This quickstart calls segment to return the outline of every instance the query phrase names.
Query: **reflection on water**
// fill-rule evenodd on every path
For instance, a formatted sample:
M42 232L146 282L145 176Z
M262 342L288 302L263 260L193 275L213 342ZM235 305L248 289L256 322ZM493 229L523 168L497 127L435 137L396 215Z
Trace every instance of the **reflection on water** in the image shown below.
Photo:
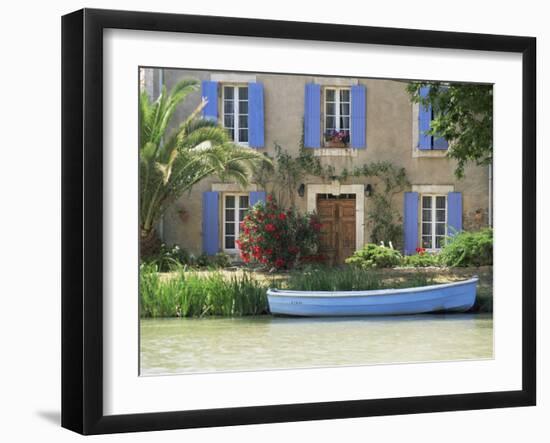
M380 317L330 318L280 318L267 316L232 318L178 319L141 319L141 375L246 370L260 370L412 362L493 358L493 322L492 315L468 314Z

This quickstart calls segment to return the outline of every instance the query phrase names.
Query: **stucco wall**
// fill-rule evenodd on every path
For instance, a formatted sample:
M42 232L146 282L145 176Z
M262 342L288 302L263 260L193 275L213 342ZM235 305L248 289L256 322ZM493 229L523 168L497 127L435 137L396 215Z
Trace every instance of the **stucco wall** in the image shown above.
M246 74L247 78L251 77L264 84L265 146L261 151L273 154L275 142L294 155L298 154L303 122L305 84L314 81L323 85L341 85L364 84L367 89L367 147L356 151L353 156L319 156L323 165L333 164L338 174L344 167L349 170L369 162L386 160L398 167L405 167L410 183L416 185L452 185L455 190L463 193L463 224L465 229L475 229L487 225L488 209L488 168L469 165L466 169L464 179L458 181L454 175L456 162L447 158L439 152L431 153L426 156L415 148L418 137L417 121L418 109L410 102L405 82L392 80L370 79L326 78L301 75L257 74ZM209 178L196 185L191 192L180 197L166 213L161 231L165 241L170 244L177 244L195 254L201 254L201 230L202 192L212 190L213 183L220 183L218 178ZM210 79L214 73L216 80L235 79L234 75L217 72L177 70L167 69L163 71L163 81L170 90L182 78ZM200 102L200 90L192 94L180 106L175 115L173 126L182 121ZM347 179L343 184L373 184L376 188L376 180L360 177ZM403 195L395 195L393 206L402 214L403 204ZM297 207L306 210L307 194L302 198L296 196ZM303 183L322 184L322 180L317 177L308 177ZM365 221L369 210L370 200L363 195L365 206ZM370 237L369 227L365 222L364 238L367 242ZM158 71L154 77L158 82Z

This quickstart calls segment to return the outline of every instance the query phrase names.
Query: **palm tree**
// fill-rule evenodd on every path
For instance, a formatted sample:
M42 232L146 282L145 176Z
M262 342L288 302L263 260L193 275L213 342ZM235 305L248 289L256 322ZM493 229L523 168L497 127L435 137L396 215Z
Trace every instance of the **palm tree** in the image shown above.
M140 93L139 112L140 195L140 252L142 257L151 254L160 244L155 227L168 206L185 192L189 192L195 184L207 176L216 175L223 180L231 179L244 186L249 183L249 179L259 165L269 160L265 156L250 148L237 145L231 141L227 132L214 121L198 118L207 101L203 98L199 105L165 141L164 136L178 105L192 92L198 89L199 83L192 78L179 82L168 94L165 86L157 100L151 101L146 91Z

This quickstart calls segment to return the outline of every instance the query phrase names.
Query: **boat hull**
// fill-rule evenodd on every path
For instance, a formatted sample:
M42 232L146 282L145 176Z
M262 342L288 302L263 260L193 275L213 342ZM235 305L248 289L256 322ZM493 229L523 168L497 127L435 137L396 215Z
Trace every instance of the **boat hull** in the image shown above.
M475 303L478 278L472 279L460 282L403 289L395 289L368 291L296 291L269 289L267 293L270 311L275 315L302 316L366 316L416 314L434 312L464 312L470 309Z

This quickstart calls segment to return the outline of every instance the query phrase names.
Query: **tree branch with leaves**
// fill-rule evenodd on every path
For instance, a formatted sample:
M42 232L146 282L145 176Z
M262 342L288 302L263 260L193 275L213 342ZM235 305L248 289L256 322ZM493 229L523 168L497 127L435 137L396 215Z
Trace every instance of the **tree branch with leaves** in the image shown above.
M425 106L432 106L433 116L430 129L427 134L437 137L444 137L449 142L448 156L458 161L454 174L460 178L464 176L465 166L472 161L479 165L487 165L492 163L493 155L493 85L432 82L414 82L407 85L407 90L411 97L412 102ZM423 87L428 87L430 91L423 97L420 92Z

